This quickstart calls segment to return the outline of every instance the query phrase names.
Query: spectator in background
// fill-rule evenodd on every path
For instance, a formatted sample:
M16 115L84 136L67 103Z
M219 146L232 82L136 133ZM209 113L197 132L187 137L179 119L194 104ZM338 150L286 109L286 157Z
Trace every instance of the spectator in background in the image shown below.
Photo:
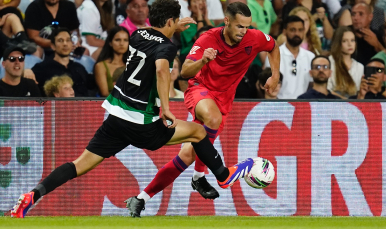
M312 18L315 21L319 36L322 41L322 49L326 50L328 49L327 45L327 41L331 39L334 31L331 25L329 14L329 10L326 4L322 3L321 0L289 0L283 8L282 17L283 21L286 21L286 19L292 9L298 6L303 6L307 8L311 12Z
M270 0L248 0L247 4L252 14L252 23L254 23L257 29L261 31L266 34L270 34L271 25L276 22L277 18L276 14L273 8L272 4Z
M89 76L85 68L80 64L70 60L70 54L72 50L73 46L71 39L71 34L69 30L65 28L59 28L54 30L51 37L51 47L54 51L55 55L53 59L46 59L42 62L35 65L32 69L35 78L38 83L40 89L43 95L44 92L43 87L46 81L57 75L62 75L66 74L72 78L74 85L75 96L79 97L83 97L88 96L88 90L87 86L91 85L90 81Z
M44 87L45 94L49 97L58 97L56 98L63 97L75 97L75 95L74 91L72 87L73 85L73 81L70 77L66 75L61 75L63 76L55 76L49 80L45 82Z
M334 23L338 26L349 26L353 24L353 21L351 17L351 13L352 9L356 4L360 3L364 3L370 6L373 16L370 26L371 29L376 31L378 30L382 30L383 26L385 22L385 14L383 9L378 7L375 5L377 1L378 0L348 0L347 5L343 6L339 12L335 17L334 19Z
M298 99L338 99L340 98L336 96L331 93L327 88L327 82L331 75L331 68L330 70L331 65L330 60L325 56L315 56L311 62L311 67L310 74L313 79L313 87L309 90L303 94L298 97Z
M169 97L172 98L184 98L184 93L174 87L174 83L180 75L181 67L182 66L178 56L174 57L173 68L171 72L171 77L169 91Z
M22 24L18 17L14 14L11 13L4 15L0 18L0 56L2 56L4 50L10 46L18 47L23 49L26 54L33 54L36 50L36 44L29 41L25 32Z
M329 79L327 88L335 95L343 99L347 99L348 97L356 94L359 89L362 76L364 72L364 66L351 57L355 53L356 47L355 35L349 27L343 26L337 29L332 40L331 51L331 55L329 59L331 63L332 75Z
M353 28L357 41L357 56L356 60L364 65L378 52L383 50L385 46L383 40L384 32L383 30L375 31L370 28L370 24L373 17L372 11L370 6L364 3L357 3L352 9L352 16Z
M0 18L5 15L11 13L11 14L15 14L19 19L22 23L23 22L23 18L21 13L17 7L19 6L20 2L20 0L1 0L0 3Z
M278 99L296 99L300 95L306 92L312 82L312 79L309 74L311 62L315 55L311 52L300 47L301 42L304 38L304 23L302 19L297 16L288 16L284 24L283 34L287 37L287 42L280 46L280 71L283 75L282 87L278 95ZM265 62L265 67L270 67L268 59Z
M206 6L206 7L208 15L208 19L212 21L213 22L212 24L217 26L218 25L223 22L224 16L224 11L222 7L222 1L218 0L200 0L207 5ZM189 5L191 0L178 0L181 7L181 13L180 18L190 17L192 13L191 11L193 10L189 9ZM246 0L245 3L246 5Z
M317 30L315 21L312 18L310 11L306 8L302 6L300 6L295 8L288 14L291 16L297 16L301 18L304 22L305 30L305 36L302 42L301 47L309 51L310 51L316 55L320 55L322 51L322 47L320 38ZM277 41L279 45L283 44L286 40L286 36L282 34L278 37L278 41Z
M125 28L120 26L117 26L110 30L108 36L100 54L98 58L94 68L95 80L97 85L99 89L100 96L107 97L114 88L113 79L112 75L116 69L122 67L126 65L126 59L128 58L129 42L130 37L129 33Z
M198 23L196 24L190 24L190 26L187 30L183 31L180 35L181 43L181 49L180 54L181 62L184 62L185 59L191 49L192 48L195 41L194 38L196 34L196 32L204 26L210 25L213 26L212 22L209 20L206 5L205 0L188 0L189 10L192 12L191 17Z
M385 76L385 64L383 60L379 59L372 59L366 66L365 68L372 69L374 73L370 77L366 78L366 76L363 76L361 82L360 89L357 95L355 96L350 97L350 99L386 99L386 92L382 88Z
M13 97L40 97L41 95L37 86L33 80L29 79L23 77L24 67L25 53L23 49L13 46L8 48L4 52L2 65L5 69L5 73L4 77L0 81L0 96Z
M37 44L46 50L46 56L53 56L53 52L51 49L51 44L50 37L53 29L58 27L58 26L69 29L71 31L78 31L79 26L79 22L77 16L75 5L72 1L54 0L35 0L30 3L26 10L25 15L25 25L28 36ZM76 33L79 37L80 42L80 37L78 32Z
M264 87L265 84L269 77L271 77L272 73L271 68L266 68L258 75L258 79L256 83L257 94L257 98L264 99L278 99L277 96L280 90L282 85L283 76L280 72L280 80L274 92L273 93L269 93Z
M384 47L384 49L376 54L376 55L372 57L372 59L374 58L378 58L383 60L386 64L386 47ZM386 21L384 24L384 43L386 46Z
M96 61L102 48L105 42L107 35L107 31L114 27L114 22L112 14L112 1L108 0L84 0L81 6L77 9L77 13L80 24L79 28L81 35L83 43L82 43L90 52L91 57Z
M125 28L129 31L130 35L136 30L143 27L147 27L151 26L149 20L148 16L149 14L149 8L147 4L147 0L128 0L127 3L127 10L126 8L127 18L119 25Z

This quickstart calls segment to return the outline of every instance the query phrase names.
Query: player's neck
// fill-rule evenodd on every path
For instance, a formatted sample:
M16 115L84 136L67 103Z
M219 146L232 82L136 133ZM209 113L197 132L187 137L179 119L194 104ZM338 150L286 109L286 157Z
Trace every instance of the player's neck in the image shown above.
M232 46L236 44L237 43L233 42L232 41L227 34L227 30L226 25L223 31L223 36L225 41L228 45Z
M156 27L153 27L151 28L159 32L160 32L165 36L170 39L171 39L171 38L173 35L167 27L160 28Z

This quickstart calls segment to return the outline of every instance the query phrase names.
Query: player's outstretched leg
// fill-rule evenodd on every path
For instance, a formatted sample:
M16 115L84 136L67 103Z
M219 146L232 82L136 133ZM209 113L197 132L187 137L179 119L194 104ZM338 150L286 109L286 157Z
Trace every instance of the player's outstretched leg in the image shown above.
M224 181L218 181L219 186L224 189L230 187L234 184L234 182L241 178L242 178L247 174L249 173L252 167L254 162L252 158L249 158L231 167L228 167L229 173L229 174L228 178Z
M135 217L139 217L140 219L140 214L142 210L145 210L145 203L144 199L139 199L136 197L132 197L124 201L126 203L126 207L129 209L131 216L135 218Z
M23 194L20 196L16 204L11 211L11 217L18 218L24 218L31 206L36 203L39 198L49 193L58 187L62 185L68 181L84 174L91 170L101 162L105 159L95 154L94 154L87 150L85 150L81 156L73 162L66 163L58 167L31 191L31 192Z

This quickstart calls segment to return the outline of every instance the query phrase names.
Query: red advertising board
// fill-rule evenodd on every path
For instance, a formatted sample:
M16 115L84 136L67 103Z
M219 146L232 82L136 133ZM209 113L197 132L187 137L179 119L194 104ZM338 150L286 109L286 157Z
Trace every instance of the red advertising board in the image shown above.
M189 187L194 165L190 166L175 182L148 202L142 215L332 215L379 216L385 214L383 191L384 184L383 153L386 149L383 145L383 130L386 126L385 103L311 102L235 102L224 129L214 144L228 167L248 157L264 157L272 162L276 171L275 181L268 187L260 190L251 188L242 180L229 189L222 190L218 187L221 196L214 201L204 199ZM101 105L102 101L48 101L42 104L32 101L5 101L0 110L0 211L6 212L14 205L19 195L30 190L56 167L77 158L82 152L107 115ZM107 159L94 170L83 176L72 180L43 198L31 211L29 215L129 215L123 201L143 190L162 166L178 154L181 145L163 147L156 151L141 150L130 146L123 150L114 157ZM192 120L182 102L171 102L172 112L181 120ZM211 184L217 187L214 175L208 172L207 178Z

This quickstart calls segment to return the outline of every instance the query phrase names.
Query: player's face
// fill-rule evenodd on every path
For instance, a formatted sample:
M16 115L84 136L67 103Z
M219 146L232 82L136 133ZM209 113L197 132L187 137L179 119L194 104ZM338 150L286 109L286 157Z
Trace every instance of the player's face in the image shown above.
M59 3L59 0L45 0L45 3L50 6L53 6Z
M55 43L52 47L56 54L57 54L62 57L68 57L71 52L73 48L73 44L69 33L65 32L60 32L55 38Z
M315 83L324 84L322 83L327 83L328 79L329 78L331 74L330 65L328 60L324 58L318 58L314 60L311 67L310 74L312 77ZM327 69L323 66L327 66L328 67Z
M67 82L68 83L64 83L60 85L59 86L58 91L59 91L58 93L54 93L55 97L75 97L74 91L71 84Z
M22 76L24 69L24 61L22 62L20 62L18 58L20 57L24 57L24 56L21 52L17 51L12 51L14 52L11 52L8 58L12 58L14 62L12 62L8 59L3 61L3 66L8 75L12 77L13 78L18 78Z
M113 49L115 53L119 54L123 54L128 50L129 42L129 37L127 33L123 31L118 31L120 32L116 33L110 45Z
M237 44L241 42L248 29L248 28L251 24L252 18L250 17L246 17L242 15L238 14L233 18L231 18L227 16L224 21L226 26L225 32L231 41L232 44Z
M349 31L348 31L344 33L342 39L342 53L345 54L350 55L354 53L356 45L355 36L353 32Z

